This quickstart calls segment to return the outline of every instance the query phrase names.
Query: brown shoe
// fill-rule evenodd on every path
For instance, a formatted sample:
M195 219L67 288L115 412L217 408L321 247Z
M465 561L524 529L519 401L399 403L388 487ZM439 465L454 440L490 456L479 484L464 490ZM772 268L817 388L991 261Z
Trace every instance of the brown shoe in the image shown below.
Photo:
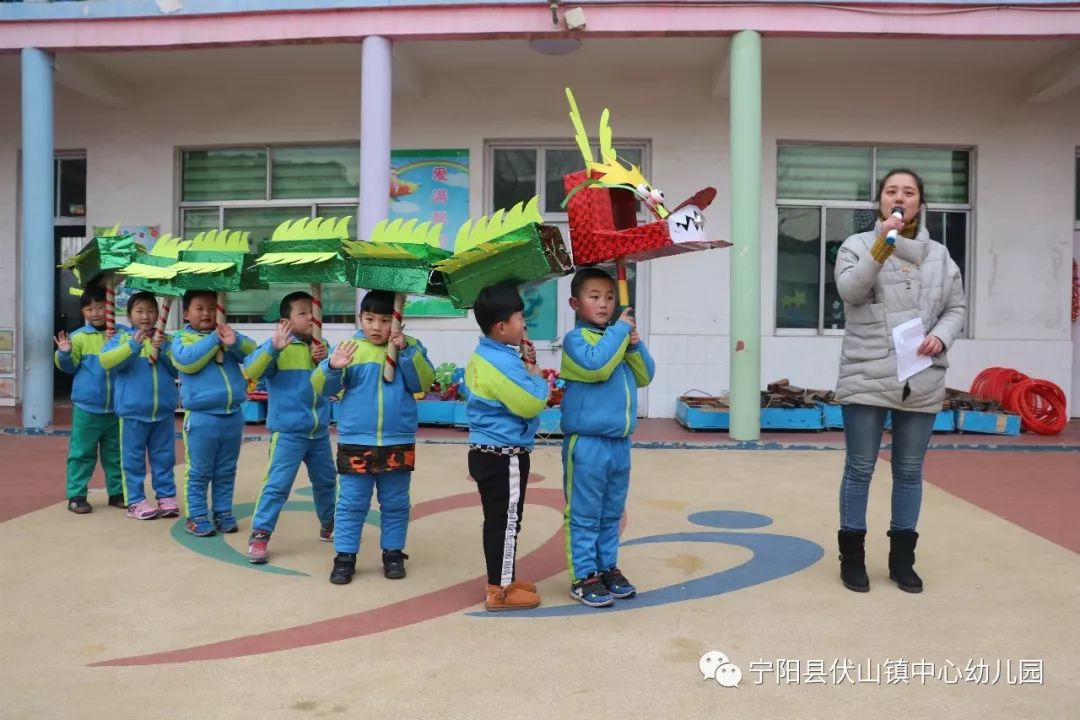
M511 584L504 588L494 585L487 585L486 593L485 609L489 611L504 611L529 609L537 607L540 603L540 598L534 593L515 586Z
M517 588L538 595L535 583L532 583L521 580L515 580L510 583L509 588Z

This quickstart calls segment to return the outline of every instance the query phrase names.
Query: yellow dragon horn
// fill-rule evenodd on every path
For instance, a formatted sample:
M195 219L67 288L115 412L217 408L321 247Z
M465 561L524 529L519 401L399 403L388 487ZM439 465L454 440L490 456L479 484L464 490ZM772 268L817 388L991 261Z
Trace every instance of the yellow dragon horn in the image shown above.
M584 127L576 101L570 88L565 88L570 107L570 117L575 129L575 140L582 154L586 164L593 163L594 159L588 137Z

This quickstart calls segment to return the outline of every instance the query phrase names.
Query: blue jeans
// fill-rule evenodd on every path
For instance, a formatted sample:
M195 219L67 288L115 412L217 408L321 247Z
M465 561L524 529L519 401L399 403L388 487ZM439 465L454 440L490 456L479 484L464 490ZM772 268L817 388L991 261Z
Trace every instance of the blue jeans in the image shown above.
M892 444L891 461L893 481L890 530L915 530L921 505L923 463L929 443L936 414L911 412L864 405L842 405L846 450L845 466L840 491L840 524L842 530L866 531L866 514L870 483L880 449L886 412L892 412Z

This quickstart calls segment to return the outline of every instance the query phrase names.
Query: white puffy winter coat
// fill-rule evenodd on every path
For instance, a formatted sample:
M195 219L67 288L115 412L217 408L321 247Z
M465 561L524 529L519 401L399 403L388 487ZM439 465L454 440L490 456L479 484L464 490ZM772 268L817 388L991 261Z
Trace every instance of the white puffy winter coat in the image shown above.
M845 303L845 325L836 398L843 404L861 404L920 412L939 412L944 399L948 349L963 330L967 312L960 271L943 244L931 240L926 230L920 227L914 239L898 237L895 252L881 265L871 256L870 249L881 232L880 220L874 230L849 237L840 248L835 265L835 278L839 294ZM898 380L895 350L892 335L893 328L917 317L921 318L925 333L941 340L945 350L933 359L933 365L902 383ZM904 398L905 383L910 390Z

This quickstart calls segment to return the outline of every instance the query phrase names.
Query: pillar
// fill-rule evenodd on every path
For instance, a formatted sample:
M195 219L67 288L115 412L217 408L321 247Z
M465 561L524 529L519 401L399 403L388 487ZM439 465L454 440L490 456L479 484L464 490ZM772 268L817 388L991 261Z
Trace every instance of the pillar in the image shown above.
M392 78L392 42L376 35L364 38L362 45L360 159L360 190L357 232L359 239L366 240L377 223L388 217L390 205L391 134ZM357 289L356 299L358 311L364 291Z
M761 121L762 103L761 35L752 29L736 33L731 42L730 145L731 240L733 244L730 266L731 318L730 378L731 398L730 438L742 441L758 440L760 434L761 346L761 262L760 245L761 223L762 137Z
M34 47L21 50L22 194L21 270L20 287L22 366L22 426L29 428L44 428L53 421L53 341L55 293L54 183L53 56Z

